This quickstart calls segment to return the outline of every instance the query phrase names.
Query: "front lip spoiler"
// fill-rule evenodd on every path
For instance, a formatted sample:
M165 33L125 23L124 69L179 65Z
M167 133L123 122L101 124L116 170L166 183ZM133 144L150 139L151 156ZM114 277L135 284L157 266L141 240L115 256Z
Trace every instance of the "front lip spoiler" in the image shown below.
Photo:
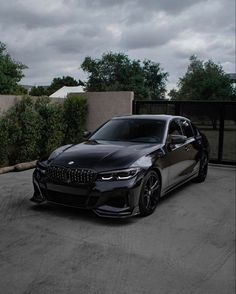
M114 218L125 218L129 217L133 215L133 211L130 207L120 208L115 207L107 205L102 205L95 209L93 209L94 213L101 217Z

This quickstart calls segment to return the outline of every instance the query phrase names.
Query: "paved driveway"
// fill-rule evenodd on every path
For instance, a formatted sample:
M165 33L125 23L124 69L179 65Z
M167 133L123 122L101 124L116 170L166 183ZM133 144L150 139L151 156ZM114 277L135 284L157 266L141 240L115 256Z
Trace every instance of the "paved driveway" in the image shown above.
M235 221L235 173L233 169L211 167L207 181L202 184L191 183L186 185L160 202L160 206L153 215L145 218L136 217L128 220L117 220L101 219L89 212L72 209L47 206L35 207L29 200L32 194L31 176L33 171L0 175L0 293L25 293L70 293L83 294L92 293L111 294L138 293L143 294L174 293L217 294L234 293L234 259L235 249L234 245Z

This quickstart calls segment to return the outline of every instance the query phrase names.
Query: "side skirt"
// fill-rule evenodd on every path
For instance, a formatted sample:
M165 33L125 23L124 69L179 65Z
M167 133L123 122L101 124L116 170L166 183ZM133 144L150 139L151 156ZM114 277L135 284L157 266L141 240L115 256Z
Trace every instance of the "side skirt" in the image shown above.
M181 186L192 179L196 177L197 177L198 173L197 171L196 173L195 173L186 179L177 184L176 184L173 186L161 192L161 197L162 197L172 191Z

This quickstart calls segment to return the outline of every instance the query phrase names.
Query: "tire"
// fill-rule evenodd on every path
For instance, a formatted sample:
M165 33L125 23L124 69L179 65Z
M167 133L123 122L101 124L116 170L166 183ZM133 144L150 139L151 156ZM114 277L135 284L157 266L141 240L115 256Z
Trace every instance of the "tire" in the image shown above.
M199 170L198 175L196 178L196 182L200 183L205 181L206 177L207 177L208 167L208 158L207 154L204 153L200 162Z
M144 179L141 190L139 200L139 205L140 215L143 216L147 216L153 213L157 206L160 198L161 185L161 181L160 177L155 171L151 170L147 174Z

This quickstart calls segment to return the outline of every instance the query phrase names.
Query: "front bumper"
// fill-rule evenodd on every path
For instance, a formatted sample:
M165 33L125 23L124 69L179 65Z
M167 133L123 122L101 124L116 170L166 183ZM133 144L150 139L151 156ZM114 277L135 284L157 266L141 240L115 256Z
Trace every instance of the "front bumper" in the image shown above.
M142 179L142 171L135 177L129 180L113 181L96 181L90 185L82 185L56 184L48 181L45 175L41 173L37 168L33 174L34 195L31 199L31 201L38 203L48 202L57 204L85 209L92 209L98 216L114 218L123 218L135 215L139 213L139 205L138 205Z

